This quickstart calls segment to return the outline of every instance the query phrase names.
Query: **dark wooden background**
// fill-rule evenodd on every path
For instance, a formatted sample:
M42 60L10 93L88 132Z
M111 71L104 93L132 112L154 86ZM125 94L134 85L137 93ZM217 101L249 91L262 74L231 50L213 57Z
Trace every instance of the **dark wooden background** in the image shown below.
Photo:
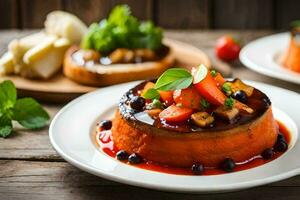
M20 29L33 28L41 28L46 15L50 11L59 9L68 11L74 13L89 24L106 16L114 5L124 3L130 5L135 15L142 19L151 19L164 28L181 29L287 29L291 20L300 19L300 0L0 0L0 29L11 29L16 28Z

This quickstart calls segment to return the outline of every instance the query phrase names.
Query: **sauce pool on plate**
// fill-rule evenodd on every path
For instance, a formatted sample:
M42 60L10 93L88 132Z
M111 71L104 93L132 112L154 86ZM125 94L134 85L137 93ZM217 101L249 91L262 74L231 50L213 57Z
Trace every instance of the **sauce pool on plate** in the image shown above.
M96 144L100 149L102 151L109 156L116 159L116 155L119 150L114 144L112 139L111 130L103 130L97 125L96 136ZM164 173L170 174L183 175L195 175L191 168L182 168L163 165L149 161L145 161L139 164L131 165L133 166L148 170ZM233 171L236 172L249 169L260 166L269 162L281 156L284 152L275 151L270 159L265 159L260 155L255 156L248 160L239 163L235 163L236 165ZM285 125L278 121L277 122L279 131L282 135L288 144L290 143L291 137L289 132ZM200 175L214 175L225 174L226 172L222 170L217 168L213 168L205 167L203 173ZM128 164L130 163L126 161L121 161Z

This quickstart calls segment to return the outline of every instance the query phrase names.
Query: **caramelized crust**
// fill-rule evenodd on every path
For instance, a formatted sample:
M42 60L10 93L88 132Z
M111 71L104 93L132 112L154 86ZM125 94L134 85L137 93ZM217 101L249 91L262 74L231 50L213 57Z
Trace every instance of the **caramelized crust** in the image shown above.
M264 150L273 146L277 137L277 127L273 116L271 106L260 117L246 124L238 126L228 130L207 130L196 132L186 133L182 133L170 130L145 128L130 122L130 120L123 118L119 111L116 112L113 122L112 132L114 143L118 149L125 150L130 153L138 153L147 160L172 166L185 167L189 167L195 163L200 163L207 167L216 167L226 158L232 158L236 163L245 161L259 154Z
M174 57L171 49L165 57L158 61L148 62L133 64L116 64L105 66L107 65L95 64L92 66L83 66L75 62L72 56L80 47L73 46L67 51L64 59L63 70L64 75L74 81L85 85L96 86L104 86L137 80L146 79L156 77L160 75L174 63Z

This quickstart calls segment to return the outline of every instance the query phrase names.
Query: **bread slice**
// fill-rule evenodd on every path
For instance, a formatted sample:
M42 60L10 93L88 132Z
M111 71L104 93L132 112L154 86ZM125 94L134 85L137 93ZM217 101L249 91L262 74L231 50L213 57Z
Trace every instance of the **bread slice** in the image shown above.
M63 71L64 75L72 80L81 84L92 86L104 86L126 82L137 80L141 80L153 78L157 77L163 73L167 69L173 65L174 61L174 55L171 48L165 57L158 61L145 62L141 63L120 64L116 64L106 65L97 64L85 66L81 65L75 61L72 57L73 53L79 50L80 48L76 46L72 46L66 53L64 58Z

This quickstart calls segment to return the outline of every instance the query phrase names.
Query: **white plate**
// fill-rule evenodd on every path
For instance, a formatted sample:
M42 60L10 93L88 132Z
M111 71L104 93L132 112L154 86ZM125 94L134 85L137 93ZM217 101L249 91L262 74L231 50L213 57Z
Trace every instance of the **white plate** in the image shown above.
M262 166L238 172L221 175L201 176L196 176L174 175L151 171L142 169L122 163L108 156L99 150L93 142L92 136L97 120L110 117L114 111L119 100L123 93L137 84L138 82L128 83L104 88L82 96L76 99L63 108L55 117L51 123L49 133L51 143L58 153L66 160L75 166L83 170L98 176L115 181L132 185L149 188L170 191L199 193L206 192L219 192L232 191L251 187L269 183L297 175L300 171L300 146L297 127L293 121L296 121L300 125L299 105L300 99L300 95L290 91L260 83L254 82L248 82L266 93L271 99L273 103L275 117L284 123L288 128L292 134L292 139L288 151L280 157Z
M281 34L276 34L269 36L263 37L254 41L253 41L248 44L241 50L240 55L240 61L247 67L257 72L271 77L276 78L290 82L296 83L300 84L300 73L297 73L284 68L280 62L280 59L288 48L290 37L289 33L279 33Z

